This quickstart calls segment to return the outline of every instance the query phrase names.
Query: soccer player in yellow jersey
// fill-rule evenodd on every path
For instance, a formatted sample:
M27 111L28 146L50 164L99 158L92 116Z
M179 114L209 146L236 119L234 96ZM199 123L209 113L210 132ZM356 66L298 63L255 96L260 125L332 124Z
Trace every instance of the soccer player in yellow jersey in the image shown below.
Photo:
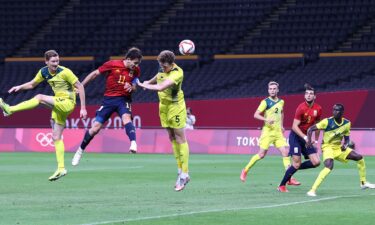
M34 108L41 104L51 109L52 110L51 123L53 134L53 138L56 152L57 164L57 169L53 175L49 177L50 182L56 180L67 174L64 164L64 144L62 138L62 133L65 127L67 117L74 109L76 102L76 94L74 90L76 88L79 94L81 105L80 116L86 119L87 113L85 106L85 93L83 85L79 81L78 79L70 69L59 65L59 54L54 50L45 51L45 62L47 66L40 69L34 79L24 84L12 87L8 92L11 93L35 88L40 83L45 80L49 83L56 96L49 96L41 94L36 95L34 98L20 103L14 106L10 106L7 104L0 98L0 106L2 109L5 116L9 116L14 113L21 111L33 109Z
M286 170L290 165L289 151L287 149L287 144L285 138L283 134L284 129L283 126L283 113L284 101L278 97L279 88L279 84L275 81L271 81L268 85L268 89L269 97L261 101L259 106L254 114L254 118L265 122L262 131L260 139L260 148L259 152L252 157L249 162L242 171L240 177L241 181L245 182L246 180L248 171L254 166L256 162L264 158L265 157L270 146L272 144L280 151L283 157L283 163ZM288 183L290 185L300 185L300 183L293 178L291 178Z
M162 127L167 129L177 163L178 171L178 175L175 187L176 192L184 189L186 185L190 180L188 167L189 155L189 147L186 139L184 127L185 127L187 114L183 91L182 91L181 87L183 79L183 71L175 62L175 56L173 52L164 49L159 55L157 59L160 65L160 69L156 76L149 80L142 83L138 82L139 86L149 90L158 91L159 101L159 114Z
M342 104L335 104L333 107L333 117L327 118L321 121L307 130L307 145L312 147L312 133L317 130L324 130L324 133L322 145L322 149L324 164L324 169L320 172L311 189L307 194L309 196L316 196L316 190L332 170L334 163L334 159L346 163L350 160L357 161L357 167L359 171L360 183L360 187L363 189L371 188L371 189L375 188L375 184L367 183L366 176L366 168L364 159L362 155L354 151L350 146L350 140L349 136L350 134L351 122L343 117L344 107ZM343 138L344 140L342 145Z

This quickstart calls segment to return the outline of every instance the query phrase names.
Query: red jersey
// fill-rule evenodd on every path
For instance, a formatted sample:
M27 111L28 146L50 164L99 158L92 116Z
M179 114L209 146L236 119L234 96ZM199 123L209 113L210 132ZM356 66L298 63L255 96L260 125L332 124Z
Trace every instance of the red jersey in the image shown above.
M106 85L105 89L104 96L131 96L131 92L127 92L124 88L125 82L132 84L132 81L140 76L140 69L137 65L134 69L129 69L124 66L123 60L111 60L106 62L98 68L99 72L106 75Z
M320 120L322 113L322 107L316 103L315 103L310 107L307 102L303 102L297 107L294 119L301 121L299 127L304 134L307 134L307 129L312 126Z

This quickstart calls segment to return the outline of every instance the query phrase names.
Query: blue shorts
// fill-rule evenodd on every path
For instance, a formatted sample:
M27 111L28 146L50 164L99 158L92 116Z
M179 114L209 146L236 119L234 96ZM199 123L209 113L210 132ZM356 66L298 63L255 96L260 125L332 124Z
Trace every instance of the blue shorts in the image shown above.
M114 112L117 112L120 117L124 114L130 114L131 116L131 100L129 97L121 96L113 96L115 97L104 96L103 103L102 101L102 105L96 112L96 121L103 124L109 119Z
M305 159L307 159L309 155L316 153L317 153L316 149L313 147L306 147L306 141L295 133L296 132L291 131L289 137L289 147L290 145L289 152L289 156L294 156L292 155L299 156L304 155Z

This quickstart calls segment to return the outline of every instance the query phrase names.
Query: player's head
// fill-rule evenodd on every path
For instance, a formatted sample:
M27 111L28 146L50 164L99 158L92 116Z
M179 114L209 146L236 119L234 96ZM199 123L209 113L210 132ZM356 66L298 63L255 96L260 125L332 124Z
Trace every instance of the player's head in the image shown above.
M306 83L304 86L305 90L305 96L304 96L307 103L310 104L316 99L315 90L310 84Z
M278 83L274 81L270 81L268 84L268 90L269 96L274 97L276 97L279 91L279 85Z
M58 53L54 50L49 50L44 53L45 58L45 62L47 66L51 72L55 72L57 70L59 63L59 57Z
M128 68L133 69L134 67L139 65L143 57L142 54L141 50L135 47L133 47L129 49L125 55L125 66Z
M342 118L342 117L344 113L344 105L340 103L336 103L333 107L333 116L335 119L339 119Z
M175 61L175 54L171 51L167 50L163 50L158 56L157 59L162 70L166 73L170 72L170 71L173 67L173 65Z

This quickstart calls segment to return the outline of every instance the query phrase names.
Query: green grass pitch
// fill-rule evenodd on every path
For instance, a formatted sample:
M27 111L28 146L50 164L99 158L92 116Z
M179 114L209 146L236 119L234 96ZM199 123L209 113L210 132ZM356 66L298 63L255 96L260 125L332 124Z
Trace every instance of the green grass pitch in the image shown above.
M335 167L318 191L318 196L314 198L305 196L322 167L298 172L295 177L303 184L298 187L289 187L290 193L278 193L276 189L283 175L282 159L278 156L269 156L257 163L249 173L247 183L242 183L239 179L240 171L249 159L250 155L191 155L190 162L191 181L183 192L175 192L173 188L176 176L175 161L173 155L154 155L104 154L86 153L79 166L73 167L69 164L73 154L65 154L68 175L55 182L49 182L48 178L55 170L55 155L51 153L0 153L0 224L29 224L42 225L65 224L87 224L172 225L195 224L212 225L225 224L242 225L255 224L264 225L287 224L319 225L332 224L373 224L375 220L375 190L360 190L358 174L355 163L342 164L335 161ZM369 181L375 182L375 157L366 157L367 175Z

